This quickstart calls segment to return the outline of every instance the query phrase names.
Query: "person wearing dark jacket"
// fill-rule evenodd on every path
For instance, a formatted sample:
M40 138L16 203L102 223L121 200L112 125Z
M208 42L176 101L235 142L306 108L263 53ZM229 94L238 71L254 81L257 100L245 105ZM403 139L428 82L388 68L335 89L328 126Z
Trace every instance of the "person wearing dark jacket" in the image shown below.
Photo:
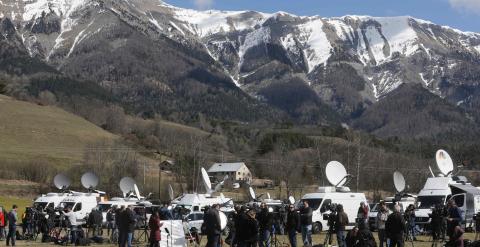
M464 240L463 236L464 232L460 226L458 221L457 220L453 220L450 224L452 225L453 229L451 235L449 235L449 241L447 242L445 246L452 247L463 247L464 245Z
M356 245L357 237L359 233L359 230L357 226L356 226L351 230L349 231L346 237L346 246L349 247L354 247Z
M272 231L272 227L274 222L273 215L273 214L269 212L269 208L267 207L265 203L261 203L260 209L260 213L257 215L257 219L259 224L260 231L260 235L259 246L262 247L270 247L270 235Z
M8 228L8 234L6 240L6 245L9 246L11 240L12 246L15 246L16 234L16 226L18 218L17 215L17 205L13 205L12 208L12 210L7 214Z
M287 215L287 216L285 228L287 232L289 240L291 247L297 247L296 234L297 232L300 228L300 218L298 213L295 209L294 205L290 203Z
M219 212L219 205L217 204L215 205L214 205L208 210L204 216L204 224L206 227L207 243L206 247L219 247L220 245L221 224Z
M356 238L354 246L357 247L376 247L377 245L374 237L372 233L368 228L366 224L359 224L359 229Z
M396 247L394 246L403 247L404 245L404 234L406 230L405 222L404 218L401 214L400 211L400 207L399 205L395 205L394 210L394 212L388 216L385 226L385 229L387 236L390 240L390 247Z
M339 204L338 206L337 204L337 213L335 223L335 231L337 238L337 245L340 247L346 247L345 236L345 229L349 222L347 214L344 212L343 205Z
M120 216L119 217L119 230L120 234L119 237L119 247L123 247L127 246L130 247L132 246L133 234L135 229L136 221L135 214L131 206L128 207L128 208L122 211Z
M112 207L107 211L106 215L107 227L107 235L110 236L110 231L111 229L111 234L113 235L115 228L115 217L116 217L115 213L116 209L113 207Z
M303 245L309 247L307 246L312 246L312 216L313 212L311 208L309 206L308 202L304 200L303 202L303 206L300 210L300 218L302 237Z
M447 234L450 238L454 233L454 229L458 224L459 226L462 221L462 215L461 211L457 206L454 200L450 199L447 203L448 210L447 223Z
M259 229L258 223L256 219L256 212L254 209L250 209L246 214L242 214L240 221L240 226L237 231L237 236L236 236L238 244L238 247L256 247L258 239Z
M163 225L164 224L160 221L160 217L158 213L159 212L155 212L150 218L148 225L149 225L150 231L150 247L158 247L160 246L161 236L161 228Z

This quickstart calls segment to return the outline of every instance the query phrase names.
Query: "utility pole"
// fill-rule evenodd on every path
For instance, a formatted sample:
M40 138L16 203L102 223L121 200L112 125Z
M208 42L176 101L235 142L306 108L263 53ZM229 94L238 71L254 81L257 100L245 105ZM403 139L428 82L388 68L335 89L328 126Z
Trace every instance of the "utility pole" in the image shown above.
M159 175L158 186L158 195L160 201L161 199L161 180L162 176L161 167L161 163L159 163L158 167L159 172L158 177Z

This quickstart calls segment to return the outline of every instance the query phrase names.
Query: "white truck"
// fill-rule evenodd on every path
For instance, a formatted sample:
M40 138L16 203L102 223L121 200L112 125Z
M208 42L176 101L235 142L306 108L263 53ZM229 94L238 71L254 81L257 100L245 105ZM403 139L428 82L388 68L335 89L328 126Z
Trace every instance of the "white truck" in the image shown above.
M70 195L66 197L61 201L60 206L64 209L68 207L73 211L78 225L82 225L86 223L86 219L91 211L96 208L98 204L102 199L101 195L98 193L87 193L75 192Z
M349 222L347 229L352 229L355 224L355 221L357 217L357 213L361 202L364 202L367 206L368 204L364 193L358 193L350 192L347 187L342 187L338 188L332 187L319 187L318 192L305 194L301 199L301 203L306 200L313 211L312 220L313 223L312 228L313 233L317 233L328 229L328 217L331 212L329 207L333 204L339 204L343 205L344 211L348 216Z
M465 226L468 227L472 227L474 222L473 217L476 214L480 212L480 190L469 183L465 177L461 176L455 176L451 177L432 177L428 178L423 188L418 195L416 214L416 224L421 225L429 224L431 220L430 217L433 208L438 205L445 205L449 199L453 199L462 212Z

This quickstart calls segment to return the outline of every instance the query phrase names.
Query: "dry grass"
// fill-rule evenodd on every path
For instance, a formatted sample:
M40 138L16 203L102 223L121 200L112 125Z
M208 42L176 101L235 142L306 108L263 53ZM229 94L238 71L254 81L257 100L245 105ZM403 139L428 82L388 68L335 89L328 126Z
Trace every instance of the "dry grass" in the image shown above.
M43 158L53 161L57 164L69 164L81 161L85 144L104 139L115 139L117 137L102 129L82 118L67 112L57 107L49 106L41 106L26 102L13 99L4 95L0 95L0 161L28 161Z
M431 247L432 243L429 236L418 236L418 241L414 241L413 244L409 242L405 242L405 246L422 247ZM39 243L39 241L35 242L29 241L17 241L17 246L56 246L52 244ZM289 246L287 236L277 236L277 247L285 247ZM318 234L313 236L313 240L314 244L323 244L325 238L325 234ZM464 238L472 240L474 239L474 233L466 233ZM114 246L118 246L111 244L92 244L92 246L107 247ZM297 234L297 240L298 246L302 246L301 243L301 238L300 234ZM202 240L200 246L205 246L206 242L206 237L202 237ZM143 243L136 244L133 246L147 246L147 243L143 242ZM335 235L334 238L332 245L336 245ZM4 246L4 242L0 242L0 246ZM225 247L228 247L228 245L224 244ZM377 237L376 233L373 234ZM192 244L188 246L193 246ZM442 246L441 244L437 246Z

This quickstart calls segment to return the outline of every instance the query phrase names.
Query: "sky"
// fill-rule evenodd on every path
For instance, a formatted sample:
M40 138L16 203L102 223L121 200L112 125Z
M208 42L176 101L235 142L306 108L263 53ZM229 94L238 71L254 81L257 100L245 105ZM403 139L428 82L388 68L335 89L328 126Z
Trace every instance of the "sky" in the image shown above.
M427 20L440 25L444 25L466 31L480 32L480 0L165 0L166 2L175 6L203 10L211 9L226 10L252 10L269 13L283 11L298 15L318 15L324 17L335 17L347 15L394 16L411 16L422 19Z

